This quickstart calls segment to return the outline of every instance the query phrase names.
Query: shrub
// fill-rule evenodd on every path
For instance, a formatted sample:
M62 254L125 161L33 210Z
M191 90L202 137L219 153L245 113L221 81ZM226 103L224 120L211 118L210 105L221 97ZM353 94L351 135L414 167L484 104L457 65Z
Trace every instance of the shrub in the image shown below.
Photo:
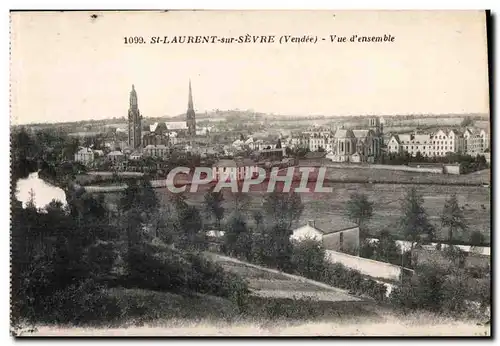
M293 243L293 251L291 257L291 264L294 272L312 279L315 280L321 280L325 269L325 251L319 242L310 239Z
M133 265L127 278L128 285L133 287L163 291L178 292L195 292L215 295L228 298L243 308L249 291L246 282L236 275L231 273L226 273L221 266L204 257L199 253L184 253L173 249L167 246L148 244L144 244L135 248L132 261Z

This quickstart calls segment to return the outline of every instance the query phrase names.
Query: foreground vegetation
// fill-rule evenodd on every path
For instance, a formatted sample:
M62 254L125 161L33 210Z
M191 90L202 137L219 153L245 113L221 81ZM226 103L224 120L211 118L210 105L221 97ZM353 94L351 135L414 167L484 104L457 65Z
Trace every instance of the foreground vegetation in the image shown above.
M218 319L234 321L240 319L298 319L331 318L333 314L369 316L364 306L348 302L343 305L312 301L252 296L246 279L226 270L201 254L213 244L204 231L205 219L210 219L217 228L225 231L221 252L270 268L299 275L347 290L352 294L377 302L380 309L384 304L401 309L403 313L423 311L462 317L471 310L466 303L470 300L478 301L484 310L489 302L489 281L470 281L472 274L461 267L459 260L447 269L415 267L416 276L402 278L403 285L387 297L384 285L339 264L324 261L324 249L315 242L292 243L290 236L305 207L299 194L272 193L266 196L261 209L248 215L248 195L236 193L232 202L233 210L227 214L223 204L224 198L221 193L210 191L204 196L203 211L188 202L183 195L173 195L166 205L161 205L154 190L145 178L130 183L121 197L116 211L108 210L102 198L97 198L78 188L67 190L67 207L55 200L42 209L36 208L33 199L24 209L15 198L15 188L11 187L12 324L90 326L141 324L167 319ZM434 229L427 219L419 196L410 191L407 197L400 230L417 245L433 235ZM20 177L33 169L27 162L27 148L14 146L12 187ZM354 212L349 214L363 227L369 214L366 209L370 202L365 199L360 209L357 201L352 203ZM459 225L443 218L442 222L451 238L460 229ZM481 280L489 274L476 273ZM447 209L456 212L451 202Z

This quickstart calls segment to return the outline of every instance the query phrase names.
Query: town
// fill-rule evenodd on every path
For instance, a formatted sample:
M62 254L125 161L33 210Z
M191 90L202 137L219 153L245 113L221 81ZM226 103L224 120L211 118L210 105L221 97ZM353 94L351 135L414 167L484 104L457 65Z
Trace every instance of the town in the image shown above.
M18 222L16 227L40 228L50 217L59 220L53 231L73 227L89 234L102 231L98 245L109 266L99 269L96 275L109 275L128 282L143 282L139 276L156 266L170 265L145 256L175 252L178 256L201 251L231 273L258 269L264 273L274 270L315 280L311 285L327 284L346 290L342 301L365 299L394 304L397 308L426 309L449 313L464 312L484 316L489 312L490 258L490 149L489 120L483 115L316 117L290 118L240 110L196 113L191 80L187 86L187 109L181 116L146 118L141 114L138 92L133 84L128 96L128 116L101 121L21 125L12 129L12 178L15 183L14 216L31 223ZM439 278L445 298L439 306L426 306L423 302L427 297L403 298L424 288L429 277ZM251 279L249 289L268 298L279 293L260 281ZM147 289L173 284L151 272L154 284L137 284ZM151 241L165 243L169 248L143 248ZM71 261L79 262L85 254L75 249ZM464 284L451 293L450 288L459 277ZM449 305L457 294L464 299L459 305ZM238 300L248 292L235 288ZM433 263L439 263L439 269L423 270ZM239 280L231 276L220 278L223 285L228 280ZM136 259L147 267L134 268ZM221 290L215 283L208 290ZM128 277L115 270L126 270ZM200 259L185 257L194 263Z

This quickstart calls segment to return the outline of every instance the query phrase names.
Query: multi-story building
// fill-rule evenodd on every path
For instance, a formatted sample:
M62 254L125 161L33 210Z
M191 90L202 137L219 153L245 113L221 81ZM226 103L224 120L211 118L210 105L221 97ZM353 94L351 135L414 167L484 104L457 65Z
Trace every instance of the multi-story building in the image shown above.
M330 142L330 133L322 134L318 133L314 133L316 134L312 134L309 138L309 150L312 151L318 151L321 147L321 149L326 150L327 148L327 144L331 143Z
M486 134L479 131L475 136L473 131L467 130L462 134L456 130L439 130L434 133L418 133L415 131L411 134L406 134L392 135L388 143L387 147L388 153L399 153L406 152L415 157L419 152L422 156L431 157L442 157L449 153L464 153L475 154L484 151L484 141Z
M147 145L143 150L143 154L148 157L165 158L169 156L170 150L167 146L161 144L159 145Z
M306 130L302 132L304 135L313 136L326 136L333 135L333 133L332 129L324 127L315 126L313 127L307 128Z
M484 152L489 146L489 140L487 132L483 129L477 129L467 128L464 133L464 145L466 153L470 155L475 156Z
M82 148L77 152L76 152L74 156L74 160L81 163L85 165L89 164L94 161L95 155L94 151L92 149L88 148Z
M309 135L295 133L291 135L289 142L289 146L292 148L309 148L309 139L310 141Z

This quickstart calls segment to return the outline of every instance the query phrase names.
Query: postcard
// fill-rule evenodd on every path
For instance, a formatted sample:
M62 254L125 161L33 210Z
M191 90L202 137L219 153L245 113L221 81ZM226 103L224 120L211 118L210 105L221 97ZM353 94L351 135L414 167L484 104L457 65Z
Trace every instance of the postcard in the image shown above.
M462 336L491 337L491 236L492 232L490 94L488 55L488 11L251 11L11 11L10 74L11 332L15 337L48 336Z

